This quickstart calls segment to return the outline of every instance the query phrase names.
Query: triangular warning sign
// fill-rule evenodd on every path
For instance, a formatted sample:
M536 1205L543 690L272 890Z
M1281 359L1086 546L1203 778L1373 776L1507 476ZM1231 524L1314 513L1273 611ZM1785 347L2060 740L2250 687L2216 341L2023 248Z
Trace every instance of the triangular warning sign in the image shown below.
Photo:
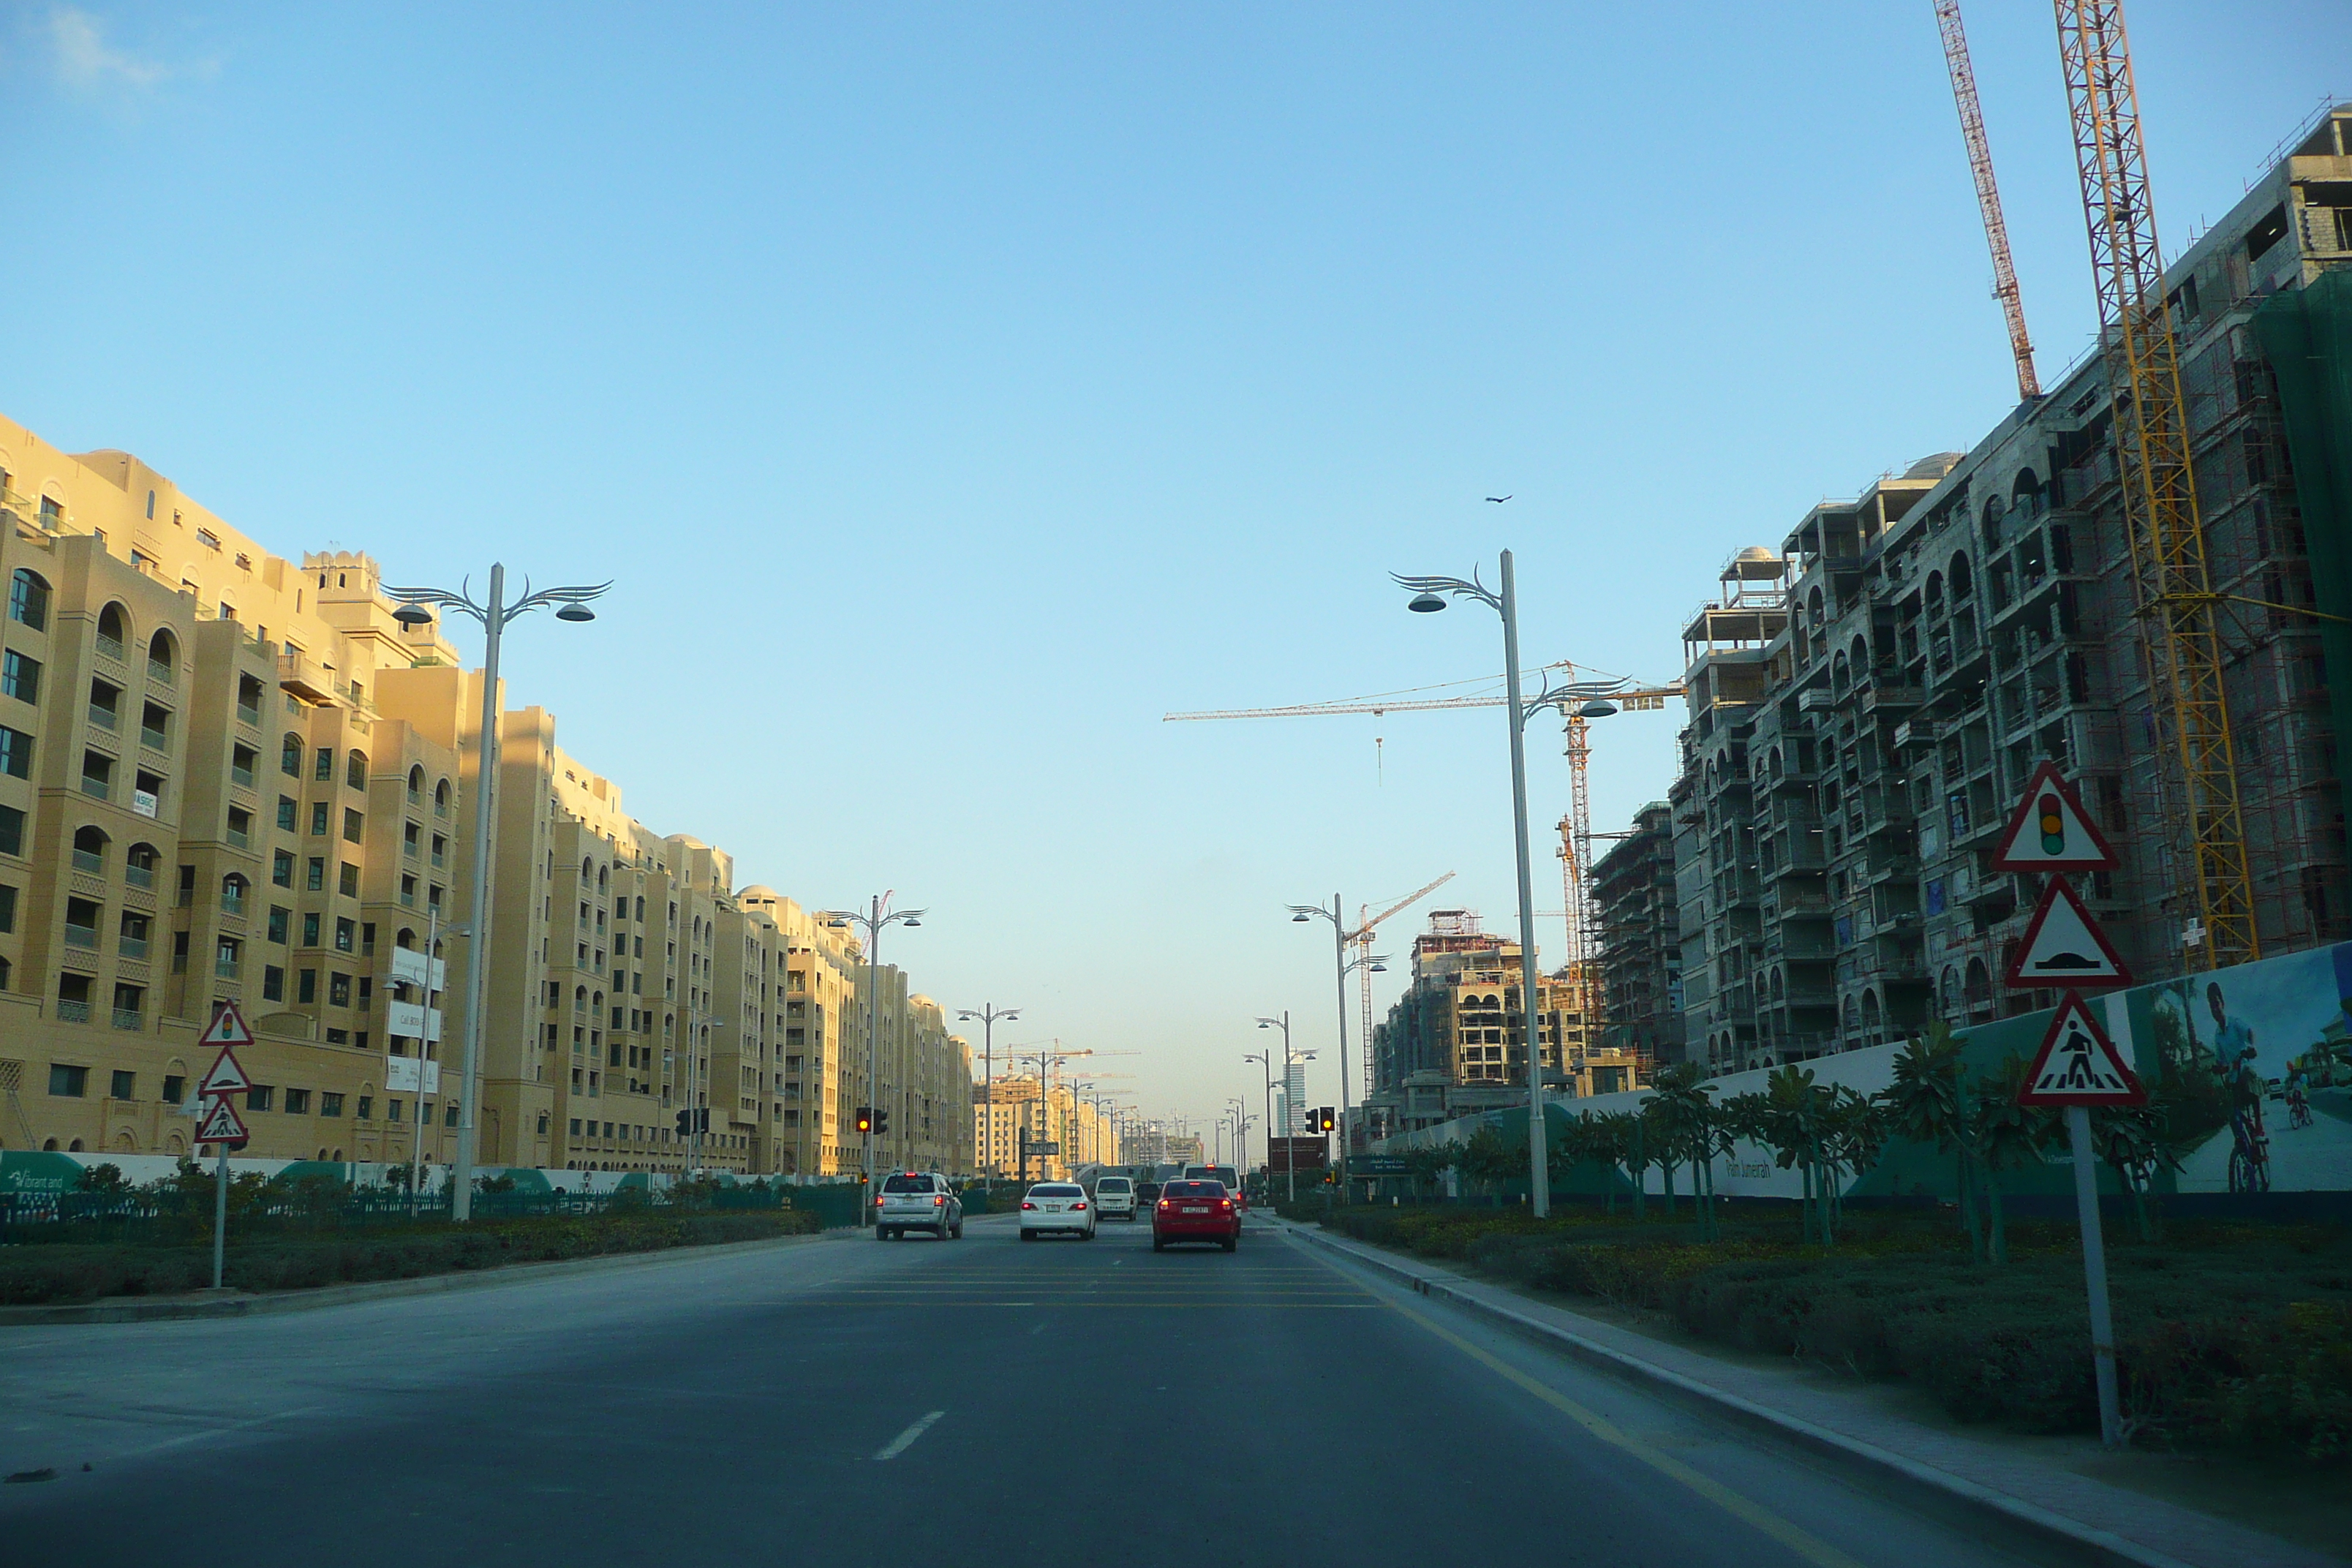
M2070 989L2056 1010L2049 1031L2031 1068L2018 1103L2028 1105L2134 1105L2146 1102L2146 1090L2101 1027L2084 998Z
M2058 987L2097 988L2130 985L2133 982L2128 969L2063 877L2053 875L2021 940L2005 979L2011 988Z
M254 1044L254 1037L242 1016L241 1010L234 1000L215 1000L211 1023L197 1043L201 1046L234 1047Z
M2117 856L2083 809L2071 786L2066 784L2053 763L2044 761L2038 766L1994 852L1990 868L1999 872L2078 871L2113 868L2120 863Z
M224 1047L213 1065L198 1086L198 1095L206 1099L247 1091L252 1085L230 1048Z
M212 1100L200 1123L195 1135L196 1142L241 1146L248 1141L249 1135L232 1102L225 1099Z

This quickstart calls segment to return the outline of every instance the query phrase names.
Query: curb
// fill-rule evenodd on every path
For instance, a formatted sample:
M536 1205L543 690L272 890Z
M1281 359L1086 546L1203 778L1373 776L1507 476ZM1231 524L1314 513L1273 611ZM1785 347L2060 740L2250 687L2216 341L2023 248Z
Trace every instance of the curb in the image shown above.
M844 1229L806 1235L508 1265L490 1268L250 1295L225 1294L219 1297L122 1298L74 1305L0 1307L0 1327L136 1322L174 1320L237 1318L307 1310L358 1302L467 1290L547 1279L845 1238L859 1233Z
M2002 1545L2100 1568L2193 1568L2182 1561L1935 1468L1746 1399L1519 1312L1459 1288L1474 1282L1451 1273L1426 1274L1361 1244L1326 1235L1318 1227L1284 1220L1285 1231L1394 1278L1416 1292L1468 1309L1591 1366L1667 1395L1683 1406L1786 1442L1831 1462L1832 1468L1928 1516L1992 1533Z

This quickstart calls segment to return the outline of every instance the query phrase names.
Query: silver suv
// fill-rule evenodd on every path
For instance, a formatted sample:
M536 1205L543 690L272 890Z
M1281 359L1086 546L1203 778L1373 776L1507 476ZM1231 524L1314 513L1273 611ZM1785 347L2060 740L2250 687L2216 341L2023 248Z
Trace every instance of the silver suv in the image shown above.
M877 1240L895 1240L909 1230L926 1231L940 1240L962 1238L963 1215L961 1205L944 1175L935 1173L892 1173L884 1181L877 1198L876 1232Z

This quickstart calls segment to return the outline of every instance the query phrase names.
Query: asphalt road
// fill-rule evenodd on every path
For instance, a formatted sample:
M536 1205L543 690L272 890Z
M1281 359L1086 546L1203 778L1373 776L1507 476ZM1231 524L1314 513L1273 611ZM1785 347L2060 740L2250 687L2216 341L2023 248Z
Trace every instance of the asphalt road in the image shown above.
M286 1565L851 1562L1014 1565L1585 1563L1630 1568L1982 1564L2014 1561L1777 1454L1254 1224L1238 1250L1150 1251L1148 1226L1023 1246L1003 1217L971 1223L962 1242L835 1240L719 1256L680 1254L622 1269L247 1320L0 1329L0 1473L54 1468L57 1479L0 1486L0 1564L142 1564L182 1558Z

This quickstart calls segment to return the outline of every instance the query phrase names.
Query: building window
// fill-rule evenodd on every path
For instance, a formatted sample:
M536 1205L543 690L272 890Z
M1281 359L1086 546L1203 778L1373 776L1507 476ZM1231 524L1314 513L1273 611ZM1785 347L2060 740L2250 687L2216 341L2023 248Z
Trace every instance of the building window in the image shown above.
M286 1093L285 1112L289 1114L309 1114L311 1090L297 1089L289 1089Z
M352 952L355 949L355 922L348 918L338 918L336 921L334 945L336 951L347 953Z
M0 854L22 856L23 828L26 818L24 812L18 808L0 805ZM0 772L6 772L4 759L0 759ZM0 737L5 737L5 731L0 730Z
M0 660L0 693L28 703L37 703L42 667L39 662L18 651L11 649Z
M329 831L331 809L326 802L314 802L311 808L309 832L313 836L325 836Z
M162 1100L168 1105L180 1105L185 1098L185 1078L179 1075L167 1075L163 1079Z
M117 1069L110 1073L110 1098L121 1100L135 1100L135 1072Z
M274 1086L256 1084L247 1091L247 1109L255 1111L268 1111L273 1109L275 1091Z
M0 932L10 932L15 930L16 915L18 889L15 886L0 885Z
M273 852L272 875L271 879L273 885L289 889L292 888L295 857L290 851L280 850Z
M281 906L273 906L269 909L267 919L267 940L274 944L284 946L289 942L291 911Z
M289 832L298 831L298 802L291 797L279 796L277 806L277 825L279 829Z
M315 756L314 779L319 782L331 782L334 775L335 755L331 747L322 747L318 749Z
M303 1004L315 1004L317 1000L317 990L318 970L311 968L306 968L298 972L298 1002Z
M81 771L81 792L97 799L103 800L110 798L111 777L114 768L113 760L98 752L89 751L85 754Z
M263 990L264 1000L275 1002L283 1002L285 995L286 971L282 966L269 965L264 969Z
M343 811L342 836L347 842L361 843L363 837L363 813L347 808Z
M347 973L334 972L330 973L329 991L329 1004L335 1006L348 1007L352 1001L352 978Z
M19 569L14 574L11 582L8 610L9 618L37 631L45 630L48 612L49 590L46 581L28 569Z
M306 912L303 916L303 934L302 946L307 949L319 947L320 943L322 916L317 912Z
M326 860L321 857L310 857L307 861L306 875L306 891L322 891L324 888Z
M344 896L356 897L360 894L360 868L353 863L341 862L339 870L339 889Z
M54 1097L80 1098L85 1096L89 1068L85 1067L58 1064L51 1064L48 1092Z
M0 725L0 774L29 780L32 769L33 738L30 734Z
M282 738L280 769L284 775L296 778L300 777L304 745L299 735L289 733Z
M373 1115L373 1096L362 1096L358 1099L356 1110L356 1120L371 1120Z
M216 977L224 979L236 979L240 974L242 943L238 939L223 936L217 941L215 973Z
M321 1117L339 1118L344 1114L344 1094L333 1091L320 1091L319 1112Z

